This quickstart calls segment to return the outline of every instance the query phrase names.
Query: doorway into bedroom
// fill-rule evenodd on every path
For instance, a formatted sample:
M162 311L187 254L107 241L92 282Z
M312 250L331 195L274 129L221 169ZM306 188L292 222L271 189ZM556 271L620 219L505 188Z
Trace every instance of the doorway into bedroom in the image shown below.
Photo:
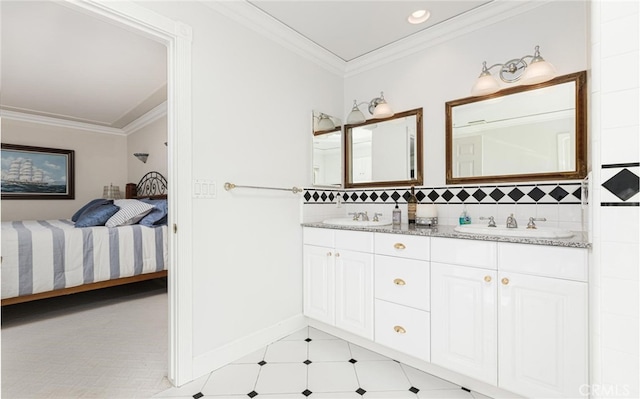
M156 171L168 178L167 77L167 46L145 34L75 7L51 1L1 3L3 95L0 100L3 143L74 151L75 199L63 200L2 200L2 223L10 223L28 220L67 220L84 205L105 195L104 187L118 187L124 196L126 183L138 183L146 172ZM166 278L133 283L2 307L2 395L8 397L76 397L79 388L85 396L114 392L114 397L141 396L168 388L169 303ZM84 253L79 267L69 265L73 272L65 273L67 283L78 277L80 286L88 284L106 268L108 278L140 273L135 265L133 273L116 271L114 261L101 265L99 254L92 257ZM32 262L33 289L47 291L61 287L39 281L38 270L48 268L40 251ZM169 264L169 233L165 226L162 243L153 256L164 257L164 268ZM3 261L3 299L9 281ZM117 255L124 264L127 251L120 247ZM127 394L109 391L106 386L129 390ZM91 275L83 258L92 259ZM137 381L131 386L123 380ZM55 273L46 269L45 276Z

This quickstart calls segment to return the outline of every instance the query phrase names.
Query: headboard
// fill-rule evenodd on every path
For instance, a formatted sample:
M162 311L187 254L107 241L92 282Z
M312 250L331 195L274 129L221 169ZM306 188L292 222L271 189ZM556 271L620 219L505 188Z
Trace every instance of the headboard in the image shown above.
M138 183L130 183L126 184L126 188L125 195L127 199L144 198L163 199L167 199L167 180L163 175L156 171L152 171L144 175Z

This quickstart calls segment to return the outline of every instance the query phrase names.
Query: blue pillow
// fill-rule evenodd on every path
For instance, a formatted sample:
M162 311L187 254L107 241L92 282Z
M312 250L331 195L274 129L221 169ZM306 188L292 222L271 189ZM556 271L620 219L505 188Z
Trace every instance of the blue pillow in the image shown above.
M113 204L113 200L104 199L100 198L101 199L95 199L86 204L75 213L71 218L71 220L75 222L79 219L83 212L87 211L88 209L93 207L96 206L107 204Z
M105 204L96 206L88 210L81 214L78 220L75 224L75 227L80 227L103 226L112 216L118 212L120 208L118 206L111 204Z
M167 223L168 205L166 199L161 199L157 200L153 199L141 199L141 201L150 204L155 207L145 216L139 222L139 224L150 227L165 224Z

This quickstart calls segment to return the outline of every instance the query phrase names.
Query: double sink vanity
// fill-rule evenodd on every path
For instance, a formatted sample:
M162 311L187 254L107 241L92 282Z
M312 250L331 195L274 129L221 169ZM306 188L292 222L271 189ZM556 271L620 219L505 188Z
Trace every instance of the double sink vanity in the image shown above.
M579 397L579 387L588 382L587 267L587 242L579 235L563 239L548 239L496 236L458 232L453 226L439 226L433 229L410 226L359 226L324 223L307 223L303 225L304 261L304 314L309 318L361 337L368 341L471 378L526 397Z
M527 228L514 222L507 225L478 224L434 227L394 226L387 220L338 218L316 223L303 223L304 313L310 324L350 339L464 386L489 394L534 397L579 397L588 382L588 243L583 233L554 228ZM465 196L456 198L450 192L445 204L469 201L483 204L488 194L496 207L505 205L496 183L523 182L536 187L524 193L515 188L505 200L526 203L559 205L566 192L546 192L534 182L584 179L587 171L586 126L586 73L582 71L530 86L514 86L493 94L452 101L445 103L445 184L464 185ZM424 153L422 108L346 126L335 117L326 131L319 127L329 116L314 112L313 147L314 185L345 190L342 199L355 203L372 199L359 191L387 187L423 186ZM407 199L396 192L381 199L389 206ZM442 201L437 195L419 201ZM478 189L477 184L486 184L487 194Z

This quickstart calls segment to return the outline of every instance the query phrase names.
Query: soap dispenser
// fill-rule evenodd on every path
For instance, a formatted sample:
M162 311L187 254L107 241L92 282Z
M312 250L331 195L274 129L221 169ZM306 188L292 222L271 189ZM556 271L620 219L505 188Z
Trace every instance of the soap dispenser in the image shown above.
M401 224L401 210L399 209L397 201L396 200L394 211L393 209L392 216L392 224L398 226Z
M471 219L468 214L466 209L466 205L465 205L461 214L459 218L459 223L460 225L471 224Z

